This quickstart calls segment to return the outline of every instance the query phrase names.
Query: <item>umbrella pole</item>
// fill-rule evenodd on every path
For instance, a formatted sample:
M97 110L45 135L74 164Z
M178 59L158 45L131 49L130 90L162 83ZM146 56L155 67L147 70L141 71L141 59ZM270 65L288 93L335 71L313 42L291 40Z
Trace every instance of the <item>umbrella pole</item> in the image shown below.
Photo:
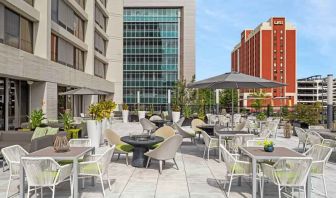
M231 95L232 99L231 97L232 101L231 103L233 104L231 104L232 112L231 110L232 116L232 122L231 120L232 124L231 122L232 126L232 131L234 127L233 124L234 126L234 100L233 93L233 89L231 89Z

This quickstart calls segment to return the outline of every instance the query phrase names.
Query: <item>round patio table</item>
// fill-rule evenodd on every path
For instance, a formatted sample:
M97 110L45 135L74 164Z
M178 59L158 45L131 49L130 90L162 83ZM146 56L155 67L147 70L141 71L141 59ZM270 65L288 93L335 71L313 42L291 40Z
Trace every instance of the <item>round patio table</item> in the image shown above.
M170 121L166 120L152 120L154 121L150 121L152 122L159 128L165 126L163 125L167 123Z
M213 124L205 124L201 125L197 125L196 127L206 132L208 135L213 136L214 136L214 129L215 125Z
M142 138L138 136L131 136L133 137L127 136L123 136L125 137L121 137L121 141L122 141L131 145L134 147L133 152L132 162L132 166L137 167L145 167L148 159L148 157L144 155L149 149L152 146L156 144L164 141L164 138L157 136L151 136L147 138Z

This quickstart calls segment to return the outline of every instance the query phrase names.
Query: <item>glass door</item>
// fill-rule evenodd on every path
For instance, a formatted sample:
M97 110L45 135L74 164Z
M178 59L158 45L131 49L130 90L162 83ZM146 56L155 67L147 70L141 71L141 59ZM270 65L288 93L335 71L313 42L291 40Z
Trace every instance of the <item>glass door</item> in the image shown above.
M4 78L0 78L0 130L5 130L5 80Z

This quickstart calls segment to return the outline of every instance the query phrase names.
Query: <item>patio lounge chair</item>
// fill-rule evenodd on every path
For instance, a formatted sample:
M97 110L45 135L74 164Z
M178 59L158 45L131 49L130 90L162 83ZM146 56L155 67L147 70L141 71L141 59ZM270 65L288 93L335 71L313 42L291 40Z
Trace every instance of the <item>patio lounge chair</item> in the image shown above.
M169 139L167 138L171 137L175 135L175 132L173 128L169 126L164 126L155 131L154 135L161 137L165 139ZM154 149L158 147L162 144L162 142L157 144L156 144L151 147L151 149Z
M108 171L109 166L115 147L115 145L111 147L109 147L105 150L103 154L91 155L87 156L84 160L84 162L80 162L78 166L79 168L79 176L85 176L83 177L91 176L95 176L100 178L101 185L102 187L103 195L105 198L105 192L103 180L103 176L106 176L108 182L109 188L111 191L111 186Z
M203 120L199 119L193 119L191 123L191 126L193 130L194 130L196 135L198 134L199 135L199 139L200 139L200 135L203 130L202 130L198 128L197 127L197 126L202 125L206 124L205 123Z
M147 169L149 165L151 159L154 159L159 160L159 166L160 164L159 172L161 175L162 171L162 162L168 160L173 159L174 162L178 170L178 166L175 160L175 156L177 151L181 145L182 143L183 137L180 135L175 135L165 140L160 146L153 150L151 150L145 153L146 156L148 156L148 159L146 167Z
M118 158L119 160L120 154L125 154L126 156L126 165L128 165L128 154L132 152L133 150L133 146L125 143L120 140L120 136L115 132L110 129L106 129L105 132L105 137L107 140L109 145L111 146L115 145L115 149L114 153L117 154L118 154Z
M186 130L180 126L175 123L175 125L174 123L176 129L177 129L178 134L179 134L184 138L182 139L189 138L191 139L191 142L195 143L195 138L196 134L192 131L191 130L189 131Z
M328 197L327 192L327 190L325 178L325 168L327 163L329 159L333 149L332 148L320 145L313 145L305 154L305 155L312 158L313 159L312 166L310 171L311 175L316 177L320 176L322 180L324 187L324 193L325 197Z
M291 187L294 191L294 187L300 191L303 191L304 194L306 194L306 187L307 177L309 172L312 165L312 158L302 157L300 158L282 158L277 161L274 165L270 165L265 163L262 164L262 171L264 176L263 179L266 178L268 179L278 186L278 190L279 196L281 198L281 190L286 187ZM262 187L262 195L264 188ZM263 186L264 186L264 181Z
M151 133L155 131L158 127L153 123L149 120L145 118L141 118L140 121L141 126L143 127L143 131L148 131L146 132Z
M27 151L20 146L18 145L14 145L12 146L6 147L1 150L1 152L9 167L9 174L10 172L8 187L7 186L6 198L8 197L9 189L12 181L16 179L19 179L20 175L20 158L27 155L28 153Z

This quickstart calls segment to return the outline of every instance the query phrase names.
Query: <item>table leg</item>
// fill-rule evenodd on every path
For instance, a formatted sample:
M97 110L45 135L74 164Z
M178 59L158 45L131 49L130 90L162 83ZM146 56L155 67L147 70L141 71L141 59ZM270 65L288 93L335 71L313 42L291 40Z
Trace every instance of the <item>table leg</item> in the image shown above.
M77 158L73 160L73 197L75 198L79 197L78 194L78 160Z
M311 182L311 175L312 174L308 173L306 187L306 198L311 198L311 191L312 187Z
M91 178L91 185L94 186L95 186L95 178L93 175ZM95 149L93 149L92 152L93 156L95 153Z
M255 180L257 180L256 176L257 178L257 166L256 159L253 158L252 161L252 198L256 198L257 185L257 181Z
M132 164L133 167L145 167L147 162L148 157L143 154L149 150L147 147L143 147L135 146L133 151Z
M24 174L25 176L24 169L21 161L20 166L20 190L19 194L20 196L18 197L23 198L24 198L25 194L24 189Z
M221 141L221 135L219 135L218 149L219 153L218 151L219 154L218 159L220 164L221 162L221 151L220 147Z

